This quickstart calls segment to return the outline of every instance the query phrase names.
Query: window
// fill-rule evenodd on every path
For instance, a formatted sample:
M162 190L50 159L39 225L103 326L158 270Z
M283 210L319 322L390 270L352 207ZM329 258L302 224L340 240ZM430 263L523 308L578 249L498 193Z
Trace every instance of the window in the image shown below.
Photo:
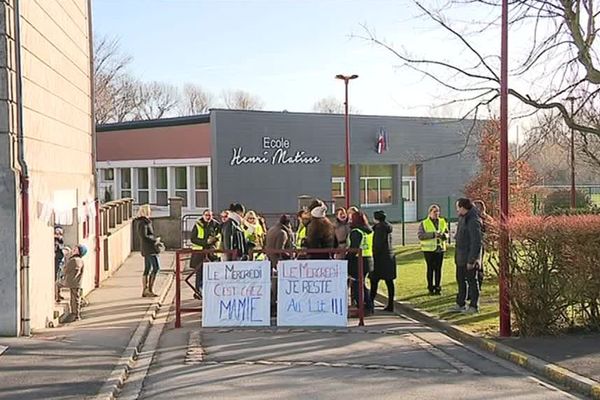
M183 207L187 207L187 167L175 167L175 196L183 199Z
M209 195L208 172L208 166L198 166L194 168L195 182L195 208L208 208L209 204Z
M344 165L333 165L331 175L332 176L331 181L331 194L333 200L337 197L345 197L345 169Z
M402 194L404 201L412 202L416 201L416 181L417 180L404 177L403 179L402 186Z
M112 168L108 168L106 169L102 169L102 180L105 182L110 182L114 181L114 169Z
M90 218L86 204L88 203L84 202L83 205L85 208L85 218L82 225L83 231L83 238L86 239L89 237L90 231Z
M137 197L137 204L145 204L149 203L149 185L148 168L137 168L137 182L138 186Z
M120 189L121 193L121 198L130 198L132 197L131 186L131 168L122 168L120 169L121 177Z
M156 201L157 205L162 206L168 206L168 188L167 167L159 167L154 169L155 182L156 192Z
M392 181L392 165L362 165L360 168L360 201L362 206L375 205L387 205L392 204L392 190L393 186Z

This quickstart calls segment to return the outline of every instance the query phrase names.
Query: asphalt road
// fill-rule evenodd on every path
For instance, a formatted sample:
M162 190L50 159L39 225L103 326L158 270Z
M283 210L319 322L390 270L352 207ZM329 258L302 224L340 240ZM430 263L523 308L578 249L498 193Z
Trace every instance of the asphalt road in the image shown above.
M446 336L415 321L380 312L378 316L367 318L367 326L344 329L280 329L275 327L263 329L201 329L197 314L185 318L183 328L174 329L171 322L166 325L155 349L143 349L150 354L155 351L153 359L145 377L138 377L141 393L129 398L152 399L278 399L358 399L362 398L385 399L426 399L433 398L456 399L541 399L545 400L578 398L532 376L527 372L504 361L465 347Z

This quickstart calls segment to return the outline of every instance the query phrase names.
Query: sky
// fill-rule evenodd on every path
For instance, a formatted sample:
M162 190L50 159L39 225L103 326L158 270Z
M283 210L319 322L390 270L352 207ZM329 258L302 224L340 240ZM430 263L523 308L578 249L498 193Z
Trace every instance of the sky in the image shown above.
M218 96L223 90L242 89L260 97L264 101L266 110L311 111L318 100L332 95L342 101L344 93L343 82L333 78L337 74L358 74L359 78L350 83L349 104L361 114L414 116L460 116L460 107L433 108L451 97L438 85L402 65L401 61L388 51L356 36L365 35L363 26L367 26L381 39L410 54L448 59L461 57L463 50L432 22L424 18L411 0L116 0L93 0L93 20L95 34L119 38L122 51L134 57L129 71L144 81L158 80L178 85L188 82L196 83ZM490 42L490 38L478 38L488 50L499 51L500 39ZM461 13L460 20L467 23L479 16Z

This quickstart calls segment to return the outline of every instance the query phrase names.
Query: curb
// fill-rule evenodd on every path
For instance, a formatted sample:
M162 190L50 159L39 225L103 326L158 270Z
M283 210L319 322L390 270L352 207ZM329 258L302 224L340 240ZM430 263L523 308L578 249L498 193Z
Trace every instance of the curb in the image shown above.
M173 284L175 278L175 274L169 270L169 276L160 294L155 302L150 305L132 336L126 348L109 377L95 397L96 400L112 400L116 398L137 358L138 354L144 343L148 333L159 310L163 304L168 293Z
M444 320L438 319L431 314L414 307L410 303L394 301L394 311L401 313L435 328L441 331L454 339L477 347L544 377L552 382L574 390L595 400L600 400L600 382L584 377L557 365L520 351L491 339L487 339L456 326ZM387 304L387 298L379 294L376 299Z

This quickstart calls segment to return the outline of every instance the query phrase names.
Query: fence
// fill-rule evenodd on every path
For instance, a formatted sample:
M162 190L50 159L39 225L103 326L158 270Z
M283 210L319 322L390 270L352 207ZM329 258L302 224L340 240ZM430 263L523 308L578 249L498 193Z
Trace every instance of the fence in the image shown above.
M96 264L95 279L94 286L98 287L100 283L111 275L125 260L129 255L131 251L132 226L133 214L133 199L127 198L109 202L99 205L97 218L98 228L98 236L96 245L98 249Z
M569 185L548 185L546 186L539 186L535 187L536 191L531 200L532 212L535 215L543 214L544 206L544 202L549 193L560 190L570 190L571 186ZM592 204L600 208L600 185L580 185L575 187L577 191L588 196Z
M251 258L257 254L264 254L267 256L283 256L295 258L299 256L308 256L316 254L338 255L355 254L358 258L358 312L359 326L364 326L364 287L365 283L364 276L364 263L361 249L347 248L349 249L300 249L278 250L253 250ZM181 301L182 293L181 284L183 273L182 266L184 259L188 258L193 254L201 254L205 256L205 261L210 256L216 254L229 254L235 261L238 257L237 250L201 250L181 249L176 251L176 283L175 306L176 310L175 327L180 329L181 325L181 313L202 312L202 307L181 307ZM191 288L195 295L201 298L201 295L189 281L199 270L193 270L183 278L184 282ZM272 271L272 278L275 278L275 271ZM201 264L198 268L202 268Z

